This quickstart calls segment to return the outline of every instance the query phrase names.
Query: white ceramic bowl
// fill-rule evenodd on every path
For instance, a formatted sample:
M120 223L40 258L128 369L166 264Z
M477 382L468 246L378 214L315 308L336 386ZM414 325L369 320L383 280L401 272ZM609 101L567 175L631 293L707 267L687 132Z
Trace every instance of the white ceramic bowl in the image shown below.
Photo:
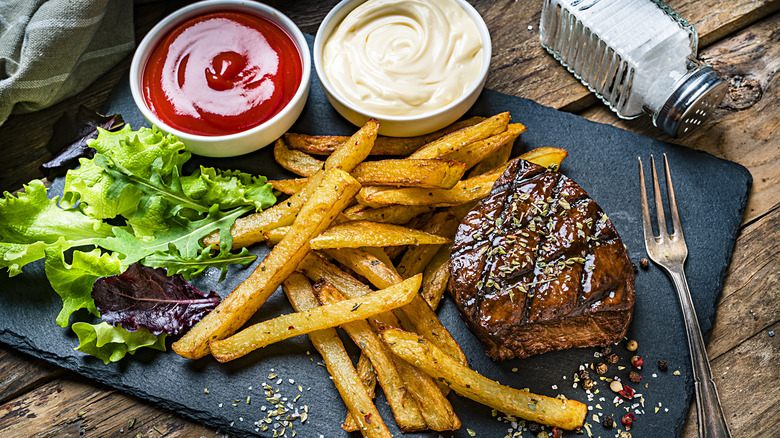
M341 115L357 126L362 126L369 118L376 118L380 123L379 133L383 135L401 137L423 135L445 127L462 117L474 103L483 89L489 68L492 52L491 38L485 22L476 10L464 0L453 0L462 7L475 23L483 44L482 62L478 78L466 92L456 100L441 108L423 114L407 116L391 116L378 114L355 105L343 97L330 82L324 71L322 63L323 48L329 37L348 14L366 0L343 0L335 6L323 20L316 35L314 45L314 62L316 72L328 100Z
M300 115L308 97L311 75L311 58L308 46L303 34L291 20L279 11L266 5L250 1L234 0L205 0L180 9L168 16L153 27L140 43L133 57L130 70L130 87L134 101L147 120L161 130L177 136L185 145L187 149L196 154L211 157L223 157L240 155L255 151L272 143L290 128ZM141 84L143 71L150 54L160 39L177 26L190 18L217 11L234 11L247 13L265 18L277 24L288 33L300 52L302 63L302 79L297 91L289 103L275 116L259 125L244 131L229 135L209 136L193 134L178 130L168 125L161 120L148 108L143 97Z

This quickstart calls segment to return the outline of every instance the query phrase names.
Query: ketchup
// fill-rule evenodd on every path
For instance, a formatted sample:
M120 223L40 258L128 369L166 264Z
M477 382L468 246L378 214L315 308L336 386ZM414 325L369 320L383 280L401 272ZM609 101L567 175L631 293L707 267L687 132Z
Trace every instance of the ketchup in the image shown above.
M143 72L142 85L145 102L154 113L169 126L188 133L211 136L233 134L257 126L280 112L290 101L300 86L302 75L301 55L291 38L278 26L265 18L240 12L215 12L193 18L183 23L161 39L150 55Z

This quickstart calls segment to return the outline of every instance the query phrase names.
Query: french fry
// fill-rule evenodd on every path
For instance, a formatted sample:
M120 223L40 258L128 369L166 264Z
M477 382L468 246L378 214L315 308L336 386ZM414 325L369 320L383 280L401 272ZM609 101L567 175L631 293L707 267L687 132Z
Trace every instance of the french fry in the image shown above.
M372 438L388 438L392 437L380 415L366 391L335 329L331 328L313 332L309 334L309 338L322 357L335 385L345 404L351 417L358 423L357 428L364 436ZM309 282L305 277L294 272L283 284L283 289L294 309L298 312L309 310L318 306Z
M466 178L471 178L491 171L507 163L512 155L513 143L507 143L478 163L470 169Z
M302 190L306 185L309 179L305 178L299 178L295 179L271 180L266 181L271 184L275 190L283 193L288 195L292 195Z
M466 164L458 161L439 159L388 159L376 161L366 161L357 166L351 174L357 180L364 185L373 185L403 187L440 188L447 189L452 188L461 178L467 169Z
M372 254L362 249L344 248L339 249L332 249L323 251L328 255L343 265L347 266L357 274L364 277L371 276L380 276L384 279L383 284L388 286L396 283L400 277L397 271Z
M365 220L375 222L389 223L398 225L405 224L415 217L433 210L433 207L427 206L411 206L393 205L377 208L372 208L358 204L348 208L344 211L344 215L350 220Z
M283 226L291 225L302 208L320 184L323 176L323 172L318 172L308 179L304 188L287 199L266 210L236 220L231 229L234 249L248 246L262 240L264 232ZM371 149L378 130L378 123L372 119L352 136L342 147L339 154L332 154L324 163L324 169L338 168L346 172L350 172L362 161L367 157ZM203 245L219 245L219 233L215 231L203 239ZM353 202L350 198L348 205Z
M286 226L282 227L276 228L270 230L263 233L263 239L269 247L273 247L281 241L290 229L290 226Z
M397 318L401 321L401 325L409 329L413 328L431 342L435 344L458 361L466 366L467 360L461 348L441 322L421 295L417 294L410 303L393 312ZM364 277L376 287L383 288L405 281L401 276L383 266L377 260L370 260L366 262L360 259L360 253L353 253L351 257L345 257L340 260L346 266Z
M245 323L292 272L309 251L311 239L328 227L336 216L343 210L360 186L348 173L337 169L324 171L322 182L302 208L291 229L259 265L251 275L218 304L216 309L208 314L177 341L173 343L173 350L183 357L195 359L205 356L209 351L209 342L229 336Z
M402 278L407 278L422 272L439 249L441 245L426 245L420 246L409 247L404 254L397 266L397 270ZM452 239L455 237L459 223L458 219L450 212L437 212L421 229L421 231Z
M319 170L323 168L324 162L313 157L303 152L289 149L284 140L281 138L274 143L274 157L277 163L285 169L298 175L305 176L312 176Z
M450 239L396 225L363 221L352 221L332 226L311 240L311 248L316 250L334 248L380 247L399 245L423 245L449 243Z
M408 390L416 400L429 428L440 431L457 429L461 424L450 403L434 380L398 357L394 362ZM358 297L371 292L370 288L356 279L314 253L310 253L298 266L298 270L311 279L324 279L333 285L346 296L350 298ZM387 312L372 318L383 325L399 327L402 325L393 313Z
M404 383L393 362L392 356L366 320L358 320L340 325L355 343L360 347L365 356L369 358L376 372L377 380L384 392L395 418L398 427L405 432L425 430L426 424L415 400L404 388ZM344 301L344 296L334 287L326 282L318 282L314 287L315 295L321 305L331 305Z
M423 276L422 295L432 310L436 310L446 290L450 277L449 265L451 245L443 245L436 253L426 266L423 272Z
M414 205L425 205L437 207L443 207L459 205L482 198L488 195L494 182L498 179L508 164L492 172L469 179L460 181L451 189L432 189L410 188L387 189L368 187L363 187L358 194L357 199L360 204L375 207L379 207L391 204Z
M415 151L425 144L444 135L475 124L485 119L481 117L472 117L472 118L454 123L440 130L433 133L417 137L398 138L394 137L378 137L371 151L371 155L388 155L407 156ZM329 155L345 142L349 137L337 136L316 136L288 133L283 136L290 148L315 155Z
M524 159L546 167L551 165L559 166L561 161L567 156L568 152L562 149L550 147L544 147L527 152L519 157L489 172L458 182L451 190L437 189L405 188L391 189L368 187L363 187L356 198L360 204L372 207L379 207L391 204L412 205L426 205L438 207L455 206L480 199L488 195L494 182L501 176L510 163L518 159Z
M511 117L508 112L504 112L484 120L476 124L451 133L430 142L409 156L410 159L440 158L446 154L450 153L454 150L471 143L476 142L497 134L506 130Z
M358 375L364 387L369 398L373 400L375 396L376 378L376 373L372 364L366 355L361 355L355 368ZM355 432L359 431L359 424L348 411L345 420L342 425L342 429L348 432ZM295 273L299 275L303 274Z
M518 123L509 124L506 131L476 142L464 146L449 153L443 155L443 159L453 160L465 163L467 168L471 168L480 162L497 153L508 145L510 153L514 141L520 134L526 130L526 127Z
M363 319L406 305L419 295L419 289L422 279L420 274L396 285L359 297L326 306L322 306L299 312L284 315L252 325L226 339L210 341L209 347L213 356L220 362L226 362L243 356L255 350L289 338Z
M459 394L504 413L546 425L571 430L582 426L587 414L587 406L577 401L543 396L502 385L485 377L454 360L431 343L415 334L406 332L396 328L386 327L381 330L381 336L394 353L438 380L442 381Z

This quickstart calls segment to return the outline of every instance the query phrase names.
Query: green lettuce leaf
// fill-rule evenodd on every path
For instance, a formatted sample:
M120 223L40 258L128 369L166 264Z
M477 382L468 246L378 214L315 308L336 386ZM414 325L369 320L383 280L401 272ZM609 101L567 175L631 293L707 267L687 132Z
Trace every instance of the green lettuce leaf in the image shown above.
M202 166L191 175L182 177L181 182L183 188L191 198L199 200L203 205L219 205L220 209L228 209L240 206L254 205L256 212L269 207L275 203L276 199L272 192L272 187L264 176L255 176L241 171L225 171Z
M41 181L35 180L24 186L24 191L15 196L6 191L0 202L0 268L7 268L10 275L17 275L25 264L44 257L47 249L57 248L60 252L75 246L94 245L96 241L113 235L111 227L100 220L88 216L77 209L63 209L58 204L58 198L51 199L47 198L47 189Z
M134 354L139 348L148 347L162 351L166 351L165 342L166 334L154 335L144 328L134 332L129 332L120 326L114 327L105 322L95 325L82 322L77 322L72 325L72 329L78 336L80 343L76 350L99 358L106 364L119 361L127 354Z
M66 264L62 251L51 250L47 252L45 267L46 275L54 291L62 298L63 306L55 322L61 327L67 327L71 314L76 311L83 308L99 318L100 315L91 296L93 284L97 278L120 274L120 261L115 255L107 254L102 254L100 248L87 253L79 251L73 251L71 264Z

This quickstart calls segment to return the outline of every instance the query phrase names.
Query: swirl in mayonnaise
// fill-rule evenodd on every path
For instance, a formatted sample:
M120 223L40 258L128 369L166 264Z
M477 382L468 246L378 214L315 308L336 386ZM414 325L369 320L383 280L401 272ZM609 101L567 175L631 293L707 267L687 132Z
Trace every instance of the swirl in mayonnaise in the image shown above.
M337 92L356 107L386 116L403 116L427 113L446 106L460 97L477 81L482 65L482 42L475 23L462 6L453 0L368 0L348 14L325 43L322 58L325 74Z

